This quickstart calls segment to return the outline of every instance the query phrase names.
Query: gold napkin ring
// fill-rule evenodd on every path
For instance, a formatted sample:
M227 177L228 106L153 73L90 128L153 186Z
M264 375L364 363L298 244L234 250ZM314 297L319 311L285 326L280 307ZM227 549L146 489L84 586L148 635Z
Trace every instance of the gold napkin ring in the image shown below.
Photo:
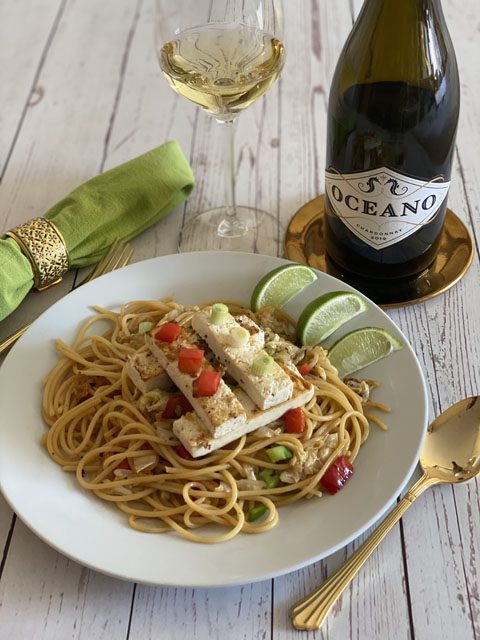
M68 251L64 240L60 233L53 223L41 216L30 220L8 231L6 235L14 239L30 262L34 277L34 286L37 290L41 291L60 282L69 267L69 260Z

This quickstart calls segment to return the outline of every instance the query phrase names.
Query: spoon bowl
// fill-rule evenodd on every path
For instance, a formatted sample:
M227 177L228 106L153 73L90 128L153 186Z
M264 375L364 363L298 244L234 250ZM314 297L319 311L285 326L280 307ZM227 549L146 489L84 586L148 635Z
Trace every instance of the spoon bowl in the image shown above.
M442 483L456 483L468 481L480 472L480 399L477 395L458 402L443 412L429 427L420 459L420 463L425 475Z

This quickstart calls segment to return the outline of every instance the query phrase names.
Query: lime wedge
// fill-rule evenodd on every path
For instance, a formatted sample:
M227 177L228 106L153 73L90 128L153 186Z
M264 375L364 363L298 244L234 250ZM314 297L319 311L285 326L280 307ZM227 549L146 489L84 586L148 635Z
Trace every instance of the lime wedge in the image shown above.
M337 369L340 379L380 359L387 356L394 351L400 350L403 346L402 342L386 330L381 328L373 327L367 327L350 332L338 340L328 351L328 357L330 361Z
M345 292L331 292L325 294L309 303L300 315L297 325L297 337L300 344L304 346L313 346L323 341L342 325L359 314L367 310L368 306L361 296L355 293Z
M264 276L257 284L252 294L251 301L251 309L254 311L266 306L282 306L307 286L317 279L315 272L310 268L304 265L296 264L287 264L271 271Z

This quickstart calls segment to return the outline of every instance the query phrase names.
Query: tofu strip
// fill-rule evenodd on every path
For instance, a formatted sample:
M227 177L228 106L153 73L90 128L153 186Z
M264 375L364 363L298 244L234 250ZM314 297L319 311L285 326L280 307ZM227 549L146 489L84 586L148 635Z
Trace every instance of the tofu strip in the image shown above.
M273 407L290 399L293 393L293 383L289 375L280 366L276 366L273 374L266 376L256 376L251 373L252 364L264 347L264 333L260 327L246 315L235 318L231 314L223 325L215 325L210 322L211 307L207 307L194 315L192 319L192 327L203 338L222 364L224 364L228 372L252 399L258 407L264 410ZM250 334L247 343L239 347L232 346L230 333L232 328L245 328Z
M246 412L237 398L229 387L221 379L219 387L215 395L207 397L195 397L193 393L193 384L198 375L185 374L178 369L178 358L181 348L196 348L195 334L182 326L182 334L170 344L156 340L153 332L146 335L146 343L152 354L165 369L168 375L187 398L208 431L214 437L223 436L229 433L246 422ZM204 358L203 370L216 370L213 366Z
M172 381L158 361L150 351L142 351L134 354L128 358L127 365L127 373L137 388L143 393L147 393L153 389L158 388L166 390L170 389L173 385Z
M228 434L214 438L195 413L189 413L176 420L173 425L173 431L178 438L194 458L200 457L223 447L244 435L253 431L260 427L265 426L277 420L289 409L305 405L314 395L314 387L298 375L292 373L294 389L292 398L267 410L260 410L242 389L238 389L234 392L246 411L247 421Z

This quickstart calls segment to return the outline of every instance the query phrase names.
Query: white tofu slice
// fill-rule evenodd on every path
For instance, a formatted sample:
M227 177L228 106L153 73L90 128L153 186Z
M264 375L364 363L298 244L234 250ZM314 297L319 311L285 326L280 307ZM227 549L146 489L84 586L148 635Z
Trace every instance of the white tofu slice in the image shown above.
M178 360L179 353L182 348L198 348L195 338L195 333L186 327L182 327L182 332L173 342L169 343L156 340L154 334L158 329L158 325L154 330L145 334L145 344L155 358L156 358L165 370L169 364Z
M153 389L158 388L166 390L171 388L173 385L171 380L164 369L150 351L143 351L136 353L129 357L127 364L127 373L137 388L143 393L147 393Z
M222 325L216 325L209 322L211 308L207 307L193 316L192 321L192 327L207 343L210 348L221 362L225 365L228 372L248 394L259 408L265 410L288 400L293 395L293 383L289 375L281 367L277 365L272 375L264 376L256 376L251 373L252 363L262 350L264 345L264 333L258 325L247 316L240 316L236 319L229 315L227 322ZM230 332L233 327L244 327L251 333L248 342L240 347L233 347L231 343Z
M152 334L147 334L146 343L152 353L165 368L168 375L187 398L211 435L216 437L227 434L246 422L246 413L241 404L226 383L222 379L215 395L208 397L194 397L193 392L193 385L197 375L185 374L178 369L178 355L182 347L193 348L197 347L194 334L185 329L179 337L171 343L166 343L156 340ZM216 370L206 359L202 370Z
M247 412L247 422L224 436L213 437L196 414L190 412L176 420L173 425L173 431L185 447L195 459L221 448L246 434L251 432L260 427L268 425L279 418L290 409L304 405L314 396L314 387L300 376L294 374L294 391L292 397L288 400L267 410L260 410L242 389L235 390L235 394Z
M235 395L225 382L221 379L219 387L215 395L207 397L194 397L193 392L193 383L196 377L179 371L177 364L173 363L167 367L167 372L189 401L193 408L213 437L227 435L246 422L246 413L243 407ZM203 369L212 370L214 368L205 366Z

